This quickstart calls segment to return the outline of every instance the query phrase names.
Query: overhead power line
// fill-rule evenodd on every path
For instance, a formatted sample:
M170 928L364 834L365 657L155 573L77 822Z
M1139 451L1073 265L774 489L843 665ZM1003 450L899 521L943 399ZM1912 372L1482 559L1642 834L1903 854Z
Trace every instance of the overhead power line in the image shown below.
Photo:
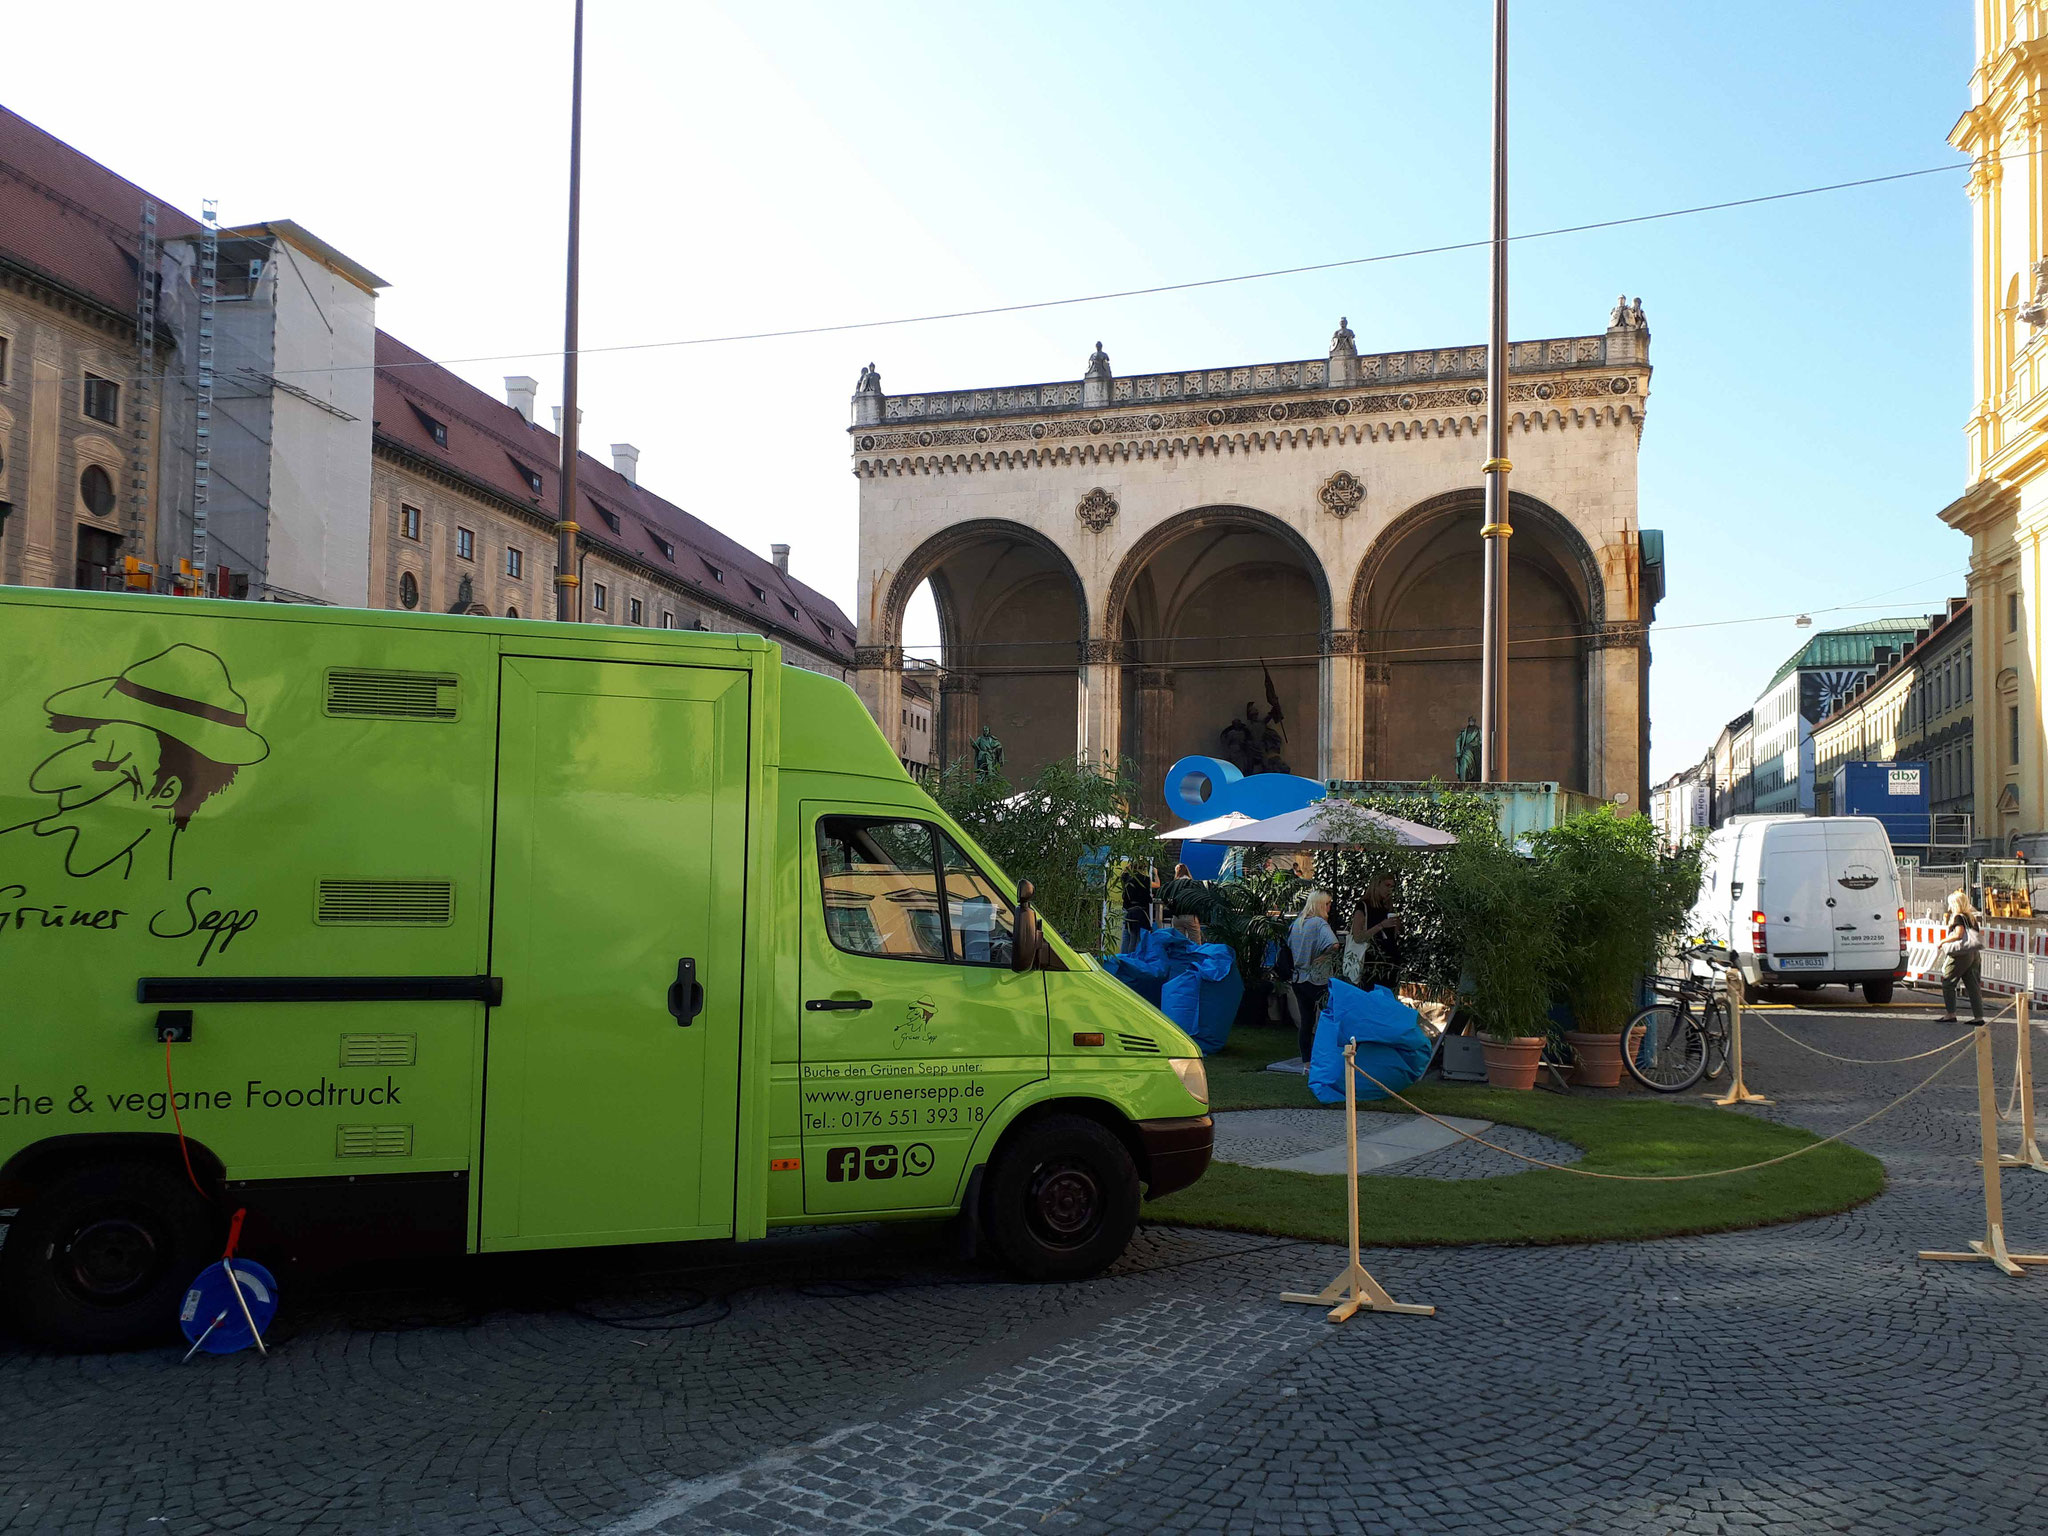
M1473 239L1225 275L1059 297L901 316L578 348L578 356L761 342L992 317L1211 288L1484 249L1493 243L1487 238ZM1582 222L1508 235L1510 243L1541 240L1799 199L1969 170L1977 161L1959 162L1624 216ZM279 371L312 374L337 374L374 368L393 370L561 358L567 354L557 347L521 351L340 367ZM1999 159L2028 158L2035 152L2028 149Z

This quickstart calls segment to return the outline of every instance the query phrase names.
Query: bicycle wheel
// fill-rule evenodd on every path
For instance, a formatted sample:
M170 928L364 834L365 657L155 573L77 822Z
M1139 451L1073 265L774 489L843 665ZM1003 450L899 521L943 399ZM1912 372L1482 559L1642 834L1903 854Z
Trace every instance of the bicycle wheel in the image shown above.
M1630 1074L1647 1088L1666 1093L1685 1091L1699 1081L1707 1064L1707 1048L1703 1031L1688 1008L1661 1002L1639 1012L1622 1032L1622 1059Z
M1729 1016L1725 1004L1718 999L1707 1006L1702 1027L1707 1049L1705 1078L1710 1081L1718 1081L1727 1069L1730 1052Z

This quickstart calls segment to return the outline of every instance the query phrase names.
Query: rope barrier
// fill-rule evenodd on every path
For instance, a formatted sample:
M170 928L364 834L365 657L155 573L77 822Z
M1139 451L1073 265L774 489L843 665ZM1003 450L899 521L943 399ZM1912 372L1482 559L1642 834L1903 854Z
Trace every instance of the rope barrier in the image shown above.
M1730 1176L1773 1166L1807 1154L1839 1140L1875 1122L1923 1090L1962 1059L1974 1041L1968 1036L1943 1047L1952 1051L1950 1058L1906 1093L1864 1119L1836 1133L1782 1155L1741 1167L1697 1173L1665 1175L1633 1175L1587 1170L1523 1154L1463 1130L1421 1107L1381 1082L1362 1067L1352 1069L1392 1099L1466 1140L1534 1166L1586 1178L1626 1182L1686 1182Z
M1789 1034L1766 1018L1761 1021L1782 1038L1807 1051L1830 1060L1850 1064L1873 1065L1903 1064L1925 1059L1951 1049L1961 1041L1961 1037L1950 1039L1927 1051L1895 1058L1856 1058L1829 1052ZM1987 1024L2003 1019L2013 1006L2009 1004L2006 1010L1994 1016Z

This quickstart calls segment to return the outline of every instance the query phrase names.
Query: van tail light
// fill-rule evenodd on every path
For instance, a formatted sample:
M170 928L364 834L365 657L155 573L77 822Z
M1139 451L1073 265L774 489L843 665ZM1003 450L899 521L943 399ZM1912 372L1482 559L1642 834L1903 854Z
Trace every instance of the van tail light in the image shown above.
M1750 915L1752 926L1752 953L1763 956L1766 952L1766 933L1767 915L1761 911L1753 911Z
M1899 947L1902 958L1910 949L1906 908L1902 905L1898 908L1899 938Z

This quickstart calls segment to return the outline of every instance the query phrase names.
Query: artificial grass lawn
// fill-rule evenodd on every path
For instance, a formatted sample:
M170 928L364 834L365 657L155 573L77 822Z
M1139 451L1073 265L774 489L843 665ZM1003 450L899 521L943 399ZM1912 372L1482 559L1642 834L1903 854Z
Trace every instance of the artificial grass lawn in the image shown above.
M1360 1181L1361 1237L1369 1245L1416 1246L1633 1240L1748 1228L1837 1212L1871 1199L1885 1186L1882 1165L1865 1152L1837 1143L1773 1167L1717 1179L1675 1183L1623 1183L1534 1168L1506 1177L1454 1180L1367 1176ZM1585 1149L1578 1167L1592 1171L1653 1174L1703 1172L1760 1162L1818 1140L1809 1133L1744 1114L1661 1098L1568 1096L1433 1082L1418 1085L1405 1095L1432 1112L1522 1126ZM1145 1207L1148 1221L1345 1242L1346 1195L1343 1177L1305 1174L1214 1163L1198 1184ZM1240 1030L1225 1053L1208 1060L1213 1109L1316 1106L1303 1078L1263 1071L1264 1064L1290 1053L1290 1030ZM1401 1105L1377 1103L1360 1109L1406 1114Z

